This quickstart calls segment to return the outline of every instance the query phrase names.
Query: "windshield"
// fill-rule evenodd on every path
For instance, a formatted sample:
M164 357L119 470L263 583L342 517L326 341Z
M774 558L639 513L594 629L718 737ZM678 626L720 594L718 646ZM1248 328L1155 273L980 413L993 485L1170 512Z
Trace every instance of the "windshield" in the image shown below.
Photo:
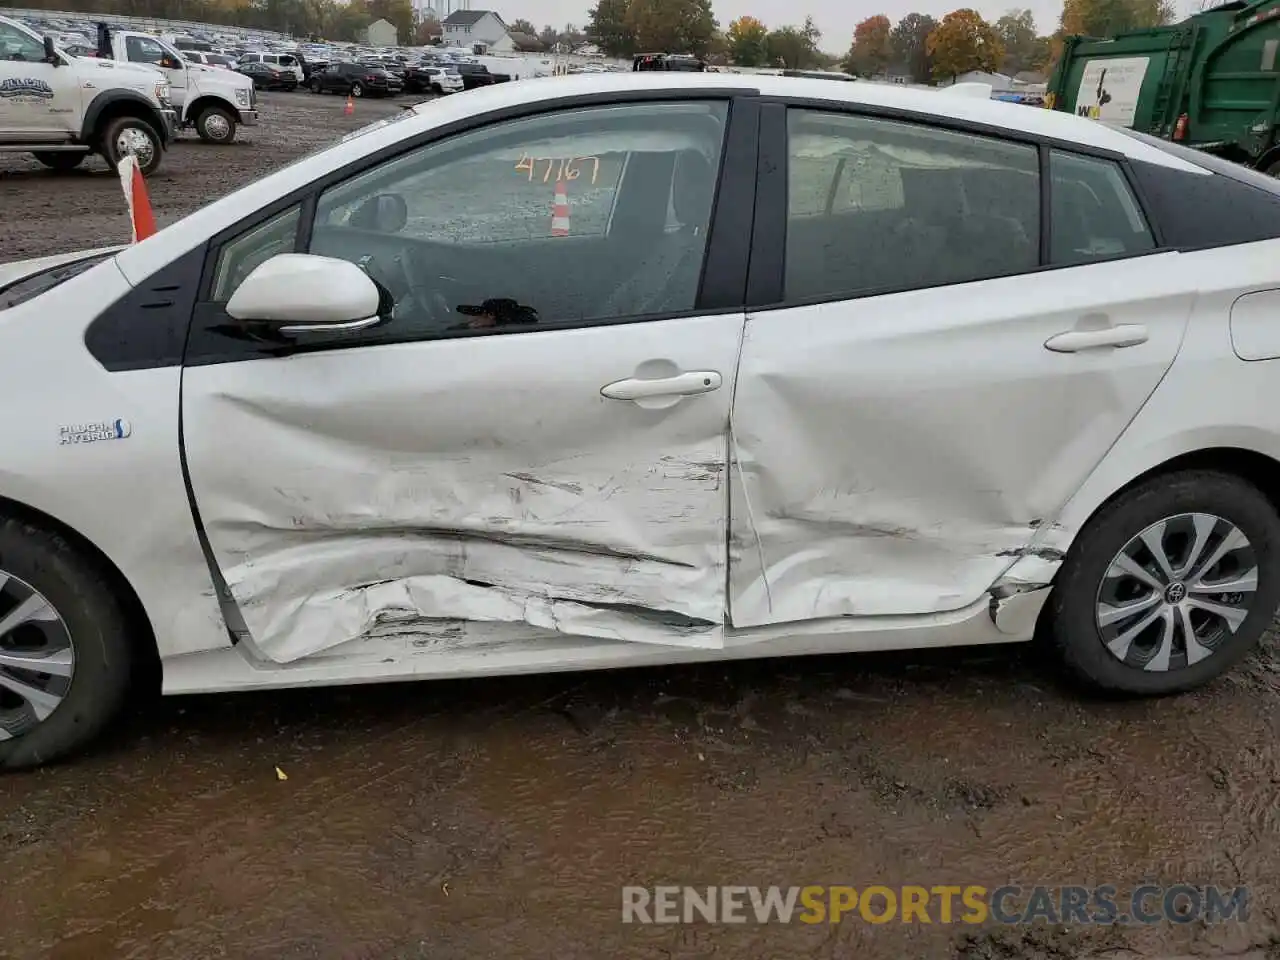
M1171 155L1211 172L1275 195L1280 195L1280 180L1252 169L1197 150L1124 127L1108 124L1109 128L1143 142Z
M116 254L112 251L54 267L24 278L0 289L0 310L11 308L27 301L82 273Z

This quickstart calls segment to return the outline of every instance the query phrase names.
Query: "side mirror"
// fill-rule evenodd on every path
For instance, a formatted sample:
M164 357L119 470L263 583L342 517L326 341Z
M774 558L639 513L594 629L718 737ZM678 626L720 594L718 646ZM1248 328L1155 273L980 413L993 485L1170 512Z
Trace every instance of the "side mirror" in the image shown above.
M45 62L57 67L61 65L61 59L55 49L52 37L46 36L43 39L44 58Z
M227 303L226 310L229 316L244 323L269 325L280 335L293 336L317 333L341 334L368 329L382 322L385 305L382 290L364 270L349 261L308 254L289 253L276 255L256 267L243 281Z
M161 59L160 64L161 67L167 69L178 69L184 66L182 62L171 57L166 56Z

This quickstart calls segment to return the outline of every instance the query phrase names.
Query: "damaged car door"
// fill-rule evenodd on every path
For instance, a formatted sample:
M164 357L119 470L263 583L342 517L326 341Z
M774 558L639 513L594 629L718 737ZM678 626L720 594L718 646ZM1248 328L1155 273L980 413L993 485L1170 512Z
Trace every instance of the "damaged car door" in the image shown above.
M427 648L554 638L719 647L726 605L727 423L744 317L740 303L728 310L705 309L703 270L728 118L728 101L666 101L561 109L475 127L371 164L241 228L211 248L208 288L197 310L183 380L183 436L192 489L211 555L252 641L265 657L283 664L394 631ZM285 251L355 263L376 281L384 300L378 316L342 332L296 320L276 331L231 319L225 307L238 287Z
M1020 559L1038 565L1035 582L1047 584L1063 554L1037 544L1158 385L1178 351L1196 293L1194 280L1178 270L1178 252L1160 249L1124 174L1122 158L1073 152L1025 138L835 111L788 109L775 128L787 137L785 253L778 252L778 301L749 312L734 413L735 449L744 478L731 507L733 531L731 622L736 627L835 617L934 614L984 602L987 591Z

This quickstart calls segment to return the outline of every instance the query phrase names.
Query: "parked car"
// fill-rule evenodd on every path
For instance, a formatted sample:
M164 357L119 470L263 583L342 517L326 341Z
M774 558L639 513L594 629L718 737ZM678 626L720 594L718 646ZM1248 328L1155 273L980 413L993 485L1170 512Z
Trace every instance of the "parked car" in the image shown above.
M238 63L242 66L249 63L263 63L291 73L295 76L296 85L305 83L307 79L302 59L298 56L293 54L256 52L251 52L241 56Z
M83 747L122 707L137 664L159 658L166 693L530 672L1046 639L1071 675L1109 691L1161 695L1196 688L1240 662L1269 625L1280 598L1280 182L1206 155L1071 115L894 86L759 76L654 72L500 86L444 112L425 104L398 112L203 207L137 245L0 266L0 408L26 411L0 426L0 769L35 765Z
M439 95L464 91L463 77L454 69L436 65L411 65L406 69L405 84L405 93L431 93Z
M458 62L454 67L462 79L465 91L510 80L509 76L491 73L485 65L479 63L465 62Z
M311 79L310 88L314 93L339 93L359 98L366 95L377 96L393 96L401 92L404 86L401 80L384 69L351 62L332 63L322 71L314 73Z
M231 70L235 70L237 65L236 58L223 54L193 50L181 50L183 59L189 62Z
M241 63L236 67L236 71L252 79L255 89L292 91L296 89L298 84L295 73L290 69L267 63L250 61Z

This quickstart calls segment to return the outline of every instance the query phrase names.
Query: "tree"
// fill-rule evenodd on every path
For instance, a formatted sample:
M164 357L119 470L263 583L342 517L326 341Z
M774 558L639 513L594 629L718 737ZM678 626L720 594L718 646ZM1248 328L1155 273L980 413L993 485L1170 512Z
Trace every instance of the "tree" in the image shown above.
M418 45L428 45L434 43L443 33L440 21L433 15L429 15L420 20L415 29L414 41Z
M821 37L821 33L810 15L801 27L785 26L769 33L766 42L767 60L772 65L792 69L803 69L815 66L820 60L817 44Z
M975 10L963 8L947 14L927 39L927 51L933 59L933 73L935 77L951 77L953 82L958 75L971 71L995 72L1003 58L1004 51L994 30Z
M526 19L519 18L512 21L509 25L510 31L524 33L537 38L539 32L532 22Z
M1022 71L1033 69L1036 65L1038 40L1033 13L1030 9L1013 9L998 19L994 25L995 32L1004 48L1005 53L1001 67L1003 72L1012 76Z
M588 36L608 55L614 57L631 57L637 52L636 34L629 20L629 0L599 0L596 6L589 11ZM569 42L568 31L561 41Z
M1168 24L1174 19L1175 11L1172 0L1065 0L1061 21L1061 33L1066 36L1082 35L1106 38L1125 31Z
M635 45L644 50L701 55L707 52L717 25L713 14L710 0L629 0L626 22L633 32Z
M903 17L890 33L890 43L895 54L913 81L919 83L928 82L932 77L932 59L928 53L927 42L928 37L939 25L932 16L913 12Z
M738 66L757 67L765 65L767 58L766 42L768 34L767 29L761 21L751 16L742 16L729 23L726 36L730 61Z
M891 43L891 23L888 17L881 13L862 20L855 28L853 41L844 65L849 72L862 76L875 76L884 73L887 69L893 54Z

